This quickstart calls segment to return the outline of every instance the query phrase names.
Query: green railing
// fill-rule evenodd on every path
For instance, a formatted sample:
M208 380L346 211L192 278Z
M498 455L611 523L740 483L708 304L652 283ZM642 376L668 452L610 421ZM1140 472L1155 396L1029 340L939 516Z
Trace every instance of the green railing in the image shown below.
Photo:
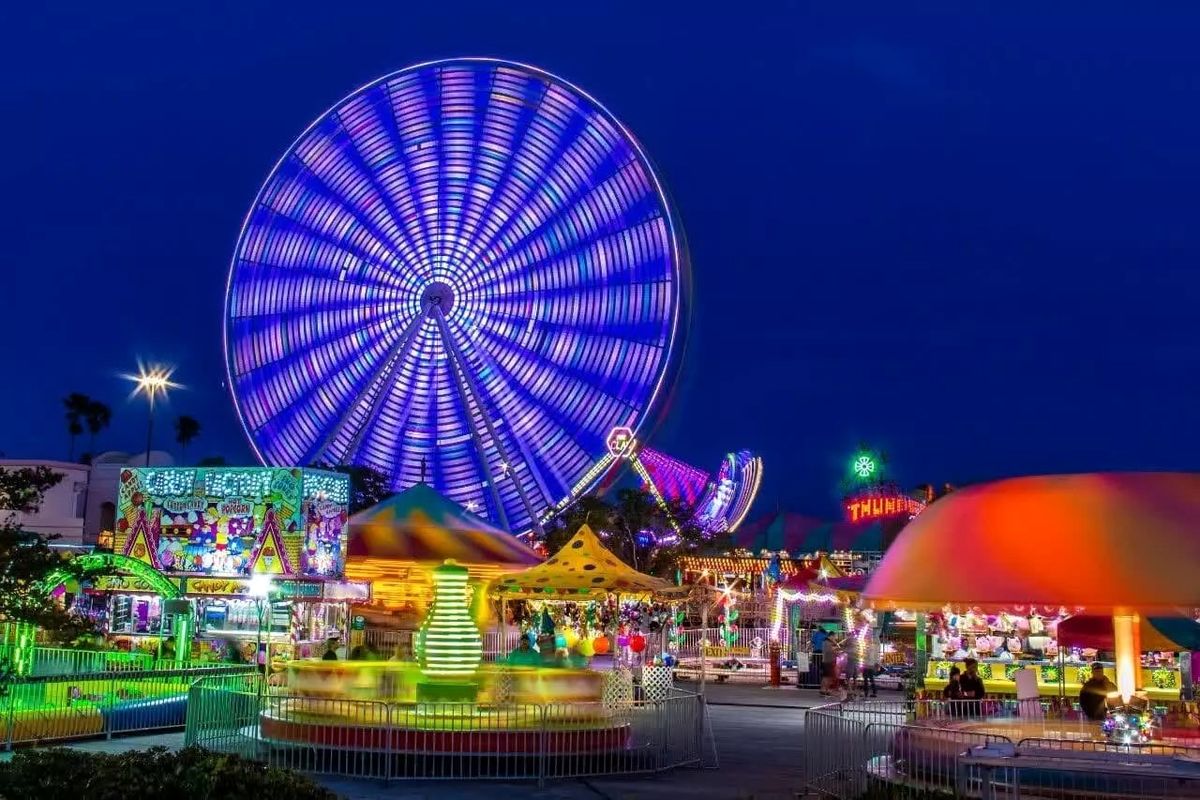
M70 739L184 727L189 689L200 677L226 681L233 687L239 680L257 687L258 674L252 666L217 666L200 669L169 669L96 671L73 674L24 676L0 686L0 740L6 750L17 744L55 742Z

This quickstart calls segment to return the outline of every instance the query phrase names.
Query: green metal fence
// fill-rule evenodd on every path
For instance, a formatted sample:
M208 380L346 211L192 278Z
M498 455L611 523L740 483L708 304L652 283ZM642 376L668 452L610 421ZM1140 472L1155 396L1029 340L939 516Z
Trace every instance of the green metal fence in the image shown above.
M233 682L258 680L257 672L250 666L220 666L201 669L171 669L92 671L67 674L22 676L0 686L0 740L5 750L21 744L39 744L74 739L184 727L187 710L188 690L198 678L211 678Z

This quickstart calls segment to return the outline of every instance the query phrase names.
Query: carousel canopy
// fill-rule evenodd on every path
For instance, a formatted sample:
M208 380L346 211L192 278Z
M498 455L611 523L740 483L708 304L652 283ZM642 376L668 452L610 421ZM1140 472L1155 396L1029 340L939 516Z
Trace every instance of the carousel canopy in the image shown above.
M424 484L418 484L376 505L353 515L349 520L348 557L350 561L373 558L441 563L449 557L466 564L493 564L528 565L539 563L541 559L535 552L515 537L451 501Z
M798 514L781 512L740 527L734 535L736 546L755 552L766 550L773 552L782 550L794 555L822 552L878 552L882 550L883 528L879 521L853 523L847 522L825 522Z
M667 581L637 572L612 554L588 526L584 525L562 548L542 564L523 571L502 577L493 584L493 589L499 596L508 598L559 599L567 600L601 598L610 593L629 595L650 595L672 593L677 589Z
M1033 605L1099 614L1160 611L1169 614L1200 607L1200 583L1194 579L1200 566L1200 473L1108 473L1015 478L961 489L933 503L905 527L870 578L862 597L876 608L936 609L948 604L989 610Z

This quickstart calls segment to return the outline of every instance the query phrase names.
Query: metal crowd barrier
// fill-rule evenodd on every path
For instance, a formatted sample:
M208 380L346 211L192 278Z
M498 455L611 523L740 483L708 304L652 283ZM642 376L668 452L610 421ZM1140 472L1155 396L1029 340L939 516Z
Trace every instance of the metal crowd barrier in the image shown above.
M120 671L17 677L6 684L0 697L0 734L5 751L18 744L41 744L68 740L184 727L188 692L195 679L202 677L221 677L226 680L258 679L253 667L226 666L198 669Z
M806 788L825 797L853 799L936 795L1004 800L1021 797L1048 800L1138 797L1165 798L1200 797L1200 749L1156 743L1130 747L1089 740L1029 737L1013 742L1020 725L1006 729L1005 721L1029 722L1014 701L911 701L846 702L813 708L806 713L803 741ZM968 719L988 719L994 723L993 734L964 730L954 724Z
M509 704L490 706L465 703L398 704L364 700L318 698L289 694L284 690L259 691L257 686L232 684L226 679L203 679L190 688L185 742L262 761L270 765L302 772L382 780L452 780L477 779L536 780L656 772L684 766L715 766L715 754L703 696L677 692L659 701L612 705L585 703Z

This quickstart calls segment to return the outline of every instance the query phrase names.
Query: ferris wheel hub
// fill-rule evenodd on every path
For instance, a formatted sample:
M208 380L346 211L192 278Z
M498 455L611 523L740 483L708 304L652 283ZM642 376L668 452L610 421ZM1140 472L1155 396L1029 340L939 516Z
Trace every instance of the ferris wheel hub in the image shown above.
M454 289L448 284L442 281L433 281L427 285L422 295L422 310L429 312L437 308L444 314L448 314L454 304L455 298Z

